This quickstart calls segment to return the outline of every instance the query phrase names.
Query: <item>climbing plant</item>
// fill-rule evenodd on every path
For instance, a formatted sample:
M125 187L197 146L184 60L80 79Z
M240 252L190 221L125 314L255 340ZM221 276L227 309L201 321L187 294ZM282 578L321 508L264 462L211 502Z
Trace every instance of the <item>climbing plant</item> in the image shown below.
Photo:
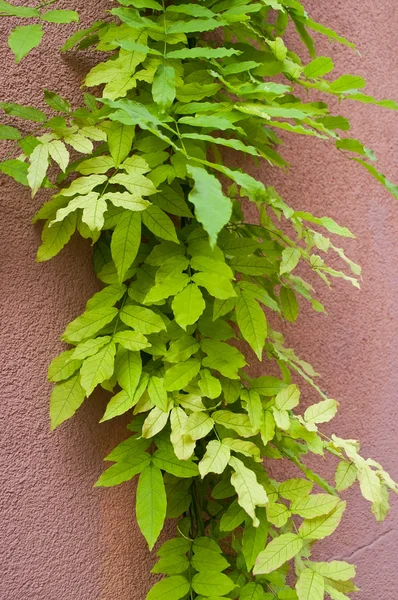
M318 216L289 207L274 188L253 176L262 162L273 168L289 168L281 152L281 131L286 144L297 134L326 141L363 167L398 199L398 188L374 167L374 153L349 135L350 121L329 111L328 98L360 102L397 110L395 101L375 99L364 92L365 80L353 74L334 78L332 58L316 55L313 32L354 49L354 44L311 19L298 0L202 0L194 1L120 0L111 4L105 18L70 36L60 51L95 49L102 60L85 75L84 104L76 110L55 92L44 91L51 113L5 101L0 106L13 120L0 126L0 138L18 145L13 156L0 164L0 170L31 189L33 196L45 187L54 193L33 219L45 222L37 260L42 263L58 254L76 231L92 243L94 269L104 288L88 300L85 311L67 326L61 339L70 346L51 362L48 379L55 384L49 403L52 429L71 417L99 385L111 395L101 422L130 412L129 436L104 459L111 463L95 485L114 486L137 477L136 518L150 549L154 548L167 518L175 520L176 537L157 547L158 560L151 572L165 576L148 592L147 600L221 600L225 598L245 600L344 600L355 590L355 566L342 561L320 562L310 559L313 544L336 531L347 505L340 494L357 482L377 521L387 517L389 492L398 488L379 463L361 456L359 442L323 434L322 425L334 418L339 404L322 391L313 368L285 344L284 336L266 321L274 313L273 324L297 320L300 298L318 312L325 312L306 276L312 273L329 286L335 277L359 287L360 267L351 261L335 239L355 236L328 216ZM53 9L15 6L0 0L0 15L29 19L10 33L9 44L18 61L40 43L43 24L31 24L31 19L62 23L77 21L77 12ZM331 454L337 463L333 483L307 466L307 456ZM270 475L272 461L291 461L298 472L295 478L278 481ZM295 27L310 57L302 59L285 44L286 27ZM318 392L320 401L303 409L300 403L300 382ZM266 358L263 376L252 379L244 368ZM245 208L251 203L259 215L255 223L245 221ZM33 122L30 135L21 135L17 119ZM341 271L329 265L329 256L341 258Z

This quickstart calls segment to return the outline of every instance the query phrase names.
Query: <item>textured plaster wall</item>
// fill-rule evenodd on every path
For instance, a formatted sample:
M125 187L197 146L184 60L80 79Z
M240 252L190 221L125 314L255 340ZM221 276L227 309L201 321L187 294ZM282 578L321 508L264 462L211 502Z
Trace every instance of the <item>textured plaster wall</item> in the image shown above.
M48 361L62 349L57 340L66 323L82 311L87 297L98 288L91 269L90 247L76 238L54 261L38 266L34 261L41 229L29 223L41 200L31 198L24 189L0 177L1 310L1 429L0 510L2 514L0 556L0 599L11 600L142 600L151 582L148 574L152 561L135 524L133 512L134 486L129 484L108 491L91 488L103 468L102 458L125 434L125 421L101 425L97 424L106 400L99 394L86 403L74 420L50 434L47 405L50 388L45 378ZM325 145L286 137L285 153L293 166L288 178L269 168L262 171L265 182L274 184L293 206L336 218L355 232L359 240L349 244L352 256L362 262L364 279L361 292L339 283L331 294L317 285L328 307L328 319L303 308L297 326L284 329L290 343L323 374L322 387L342 403L333 427L343 436L363 439L363 453L379 459L398 479L398 448L396 391L398 387L398 319L395 300L398 294L398 206L369 176ZM398 6L395 0L333 0L325 1L307 0L308 8L316 18L356 41L363 58L337 46L333 49L338 73L357 71L368 79L370 92L380 97L398 97ZM367 505L354 490L347 494L350 504L337 540L323 545L318 554L324 558L350 558L358 564L359 600L397 598L396 549L398 542L398 503L394 500L390 518L383 525L375 525ZM59 29L49 26L41 51L35 51L16 69L6 45L7 22L0 21L1 43L0 99L39 105L43 86L70 97L92 60L86 56L58 56ZM353 120L353 135L361 131L362 139L381 156L380 168L393 179L398 180L398 113L346 103L341 110ZM110 2L77 0L72 4L79 10L84 24L94 20ZM58 4L70 9L71 3L66 0Z

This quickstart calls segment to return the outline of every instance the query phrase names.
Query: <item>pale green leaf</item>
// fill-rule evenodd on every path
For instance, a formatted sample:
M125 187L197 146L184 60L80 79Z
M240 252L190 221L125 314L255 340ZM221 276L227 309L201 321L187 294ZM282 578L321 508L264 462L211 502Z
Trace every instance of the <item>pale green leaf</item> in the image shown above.
M334 400L328 399L318 403L307 408L304 414L304 420L308 423L313 424L324 423L328 422L333 419L337 412L338 403Z
M320 516L313 519L305 520L299 528L299 535L305 540L314 540L326 538L333 533L340 523L346 506L346 502L340 501L332 512L327 515Z
M219 474L223 473L227 466L230 456L230 450L224 445L220 441L212 440L207 445L205 454L199 464L199 469L202 479L210 472L218 473Z
M237 432L241 437L248 438L254 435L252 426L248 415L246 414L234 413L229 411L223 410L213 412L212 417L215 422L221 425L226 428Z
M278 489L278 493L284 498L288 500L293 501L298 498L305 497L311 493L314 484L310 481L298 478L294 479L289 479L285 481L280 485Z
M324 580L322 576L308 569L304 569L301 573L296 584L296 589L299 600L323 600L324 598L325 587Z
M326 577L335 581L347 581L354 578L356 574L356 570L355 566L346 562L342 561L333 561L329 563L325 562L313 563L308 563L308 567L315 572L324 577Z
M355 482L357 475L357 470L355 465L345 460L341 460L338 464L335 475L336 491L341 492L349 488Z
M62 141L58 140L53 140L47 143L46 146L50 156L59 166L64 173L68 167L70 155L65 145Z
M169 418L169 412L166 412L159 408L155 406L151 411L144 422L142 430L142 434L144 438L152 438L158 433L163 430L167 423Z
M255 473L249 469L238 459L232 456L228 462L234 471L231 477L231 482L235 489L238 496L238 501L240 505L252 519L254 527L258 527L260 523L255 511L257 506L265 506L268 502L268 497L266 491L258 482Z
M297 534L287 533L274 538L267 546L265 550L260 553L256 561L253 571L254 575L268 574L280 568L285 563L298 554L303 547L303 541Z
M188 435L184 433L184 428L188 418L187 413L179 407L172 409L170 418L171 430L170 440L173 445L174 451L177 457L181 460L188 460L192 455L196 445L194 440Z
M297 514L304 518L309 519L328 514L336 507L339 502L339 497L326 494L317 494L315 495L310 495L306 497L298 498L292 502L290 509L293 513Z
M294 408L299 405L300 399L300 391L296 384L291 384L278 393L275 398L275 406L280 410L290 410Z
M46 175L49 164L49 151L47 145L39 143L35 148L30 156L30 162L27 176L29 185L32 191L32 196L35 195L41 186Z
M188 436L195 441L204 437L211 431L214 425L213 419L205 412L193 412L188 418L185 423L183 429L182 433Z

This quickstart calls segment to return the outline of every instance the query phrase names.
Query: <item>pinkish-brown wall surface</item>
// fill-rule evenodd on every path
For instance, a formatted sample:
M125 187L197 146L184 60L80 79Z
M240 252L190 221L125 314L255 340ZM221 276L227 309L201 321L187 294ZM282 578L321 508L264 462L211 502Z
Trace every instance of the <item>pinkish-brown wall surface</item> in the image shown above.
M87 402L72 421L50 434L48 414L49 385L46 381L47 362L62 349L57 340L67 322L82 312L87 299L98 287L91 268L91 252L87 243L76 238L59 256L47 264L35 265L35 253L39 242L40 226L31 227L32 217L41 200L2 176L0 180L1 258L1 430L0 509L1 513L0 600L143 600L153 578L148 573L153 562L134 521L134 484L112 489L93 489L92 485L103 469L102 457L126 435L124 421L98 425L105 400L99 393ZM332 427L342 436L362 439L363 454L381 461L398 480L397 392L398 388L398 204L366 173L324 144L286 136L285 155L293 166L288 176L266 167L261 175L295 207L331 216L354 231L359 239L349 244L352 257L363 264L362 291L338 282L331 293L318 283L318 289L328 308L328 317L313 313L304 306L296 326L283 328L290 343L323 374L322 387L340 401L340 412ZM332 47L337 75L353 71L366 77L372 95L398 98L398 4L396 0L307 0L305 4L314 17L355 41L362 56L338 46ZM317 552L323 559L344 558L358 563L359 600L394 599L398 597L397 555L398 539L398 504L395 499L387 522L376 525L366 502L353 490L346 494L350 504L338 533ZM43 86L79 101L79 82L93 60L86 55L59 56L58 47L71 28L50 26L42 46L16 67L6 43L9 22L1 20L0 99L42 106ZM393 179L398 180L398 113L346 102L340 112L352 118L352 136L358 135L380 155L380 169ZM61 0L59 7L79 9L83 25L92 22L112 3L107 0ZM321 40L322 54L331 49Z

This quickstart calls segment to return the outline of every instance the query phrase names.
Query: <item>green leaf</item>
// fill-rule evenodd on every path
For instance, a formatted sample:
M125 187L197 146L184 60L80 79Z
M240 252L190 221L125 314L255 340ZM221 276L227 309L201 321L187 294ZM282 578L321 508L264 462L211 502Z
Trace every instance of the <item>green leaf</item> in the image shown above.
M224 445L220 441L212 440L207 445L205 454L199 464L199 471L202 479L210 472L221 474L226 469L230 456L230 450Z
M173 301L172 306L176 322L185 330L190 325L196 322L204 311L206 305L201 292L195 283L191 283L186 288L176 295Z
M233 286L229 280L214 273L206 273L198 272L193 275L192 279L196 284L206 288L210 295L222 300L237 296Z
M304 518L309 519L328 514L336 507L339 502L339 497L326 494L317 494L315 495L295 499L292 503L290 507L291 512L299 515Z
M46 175L49 164L49 152L47 146L43 144L38 144L35 148L30 156L30 163L27 176L29 185L32 191L32 196L35 195L41 186Z
M161 471L153 465L148 465L142 472L139 478L136 497L136 516L139 527L147 542L151 551L158 538L163 528L166 515L166 510L167 502L165 488Z
M118 394L114 395L108 403L104 414L100 421L101 423L107 421L123 414L129 410L137 403L138 399L134 394L133 398L129 393L122 389Z
M111 251L113 260L117 269L119 281L123 281L127 272L131 266L138 252L141 241L141 217L139 212L124 211L120 217L113 233L111 243Z
M41 15L41 19L51 23L66 24L74 22L79 22L79 16L77 12L73 10L69 10L55 9L56 10L51 10Z
M52 108L57 112L61 112L67 114L70 112L71 108L70 103L63 98L59 95L46 89L44 91L44 96L46 104L51 108Z
M262 403L260 397L258 393L252 390L244 390L241 394L241 398L246 404L246 409L248 413L250 421L252 425L253 431L255 433L259 432L262 424L263 416L263 410Z
M229 411L223 410L213 412L212 417L215 422L221 425L226 428L237 432L241 437L248 438L254 435L252 426L249 418L247 414L234 413Z
M48 380L52 382L56 382L65 380L72 376L81 365L81 360L74 358L74 350L69 350L64 352L63 352L58 356L53 359L50 364L48 370Z
M323 77L326 74L330 72L334 69L334 63L330 57L325 57L321 56L316 58L312 61L305 67L303 72L304 76L310 79L313 78Z
M201 363L196 359L190 359L186 361L173 366L168 369L165 375L164 384L165 390L170 391L179 391L185 388L189 383L199 372Z
M260 522L256 515L256 506L265 506L269 501L266 491L258 482L255 473L249 469L238 459L234 457L231 457L229 463L233 470L234 471L231 477L231 482L235 489L238 496L238 501L240 505L252 519L254 527L258 527Z
M185 478L190 478L200 475L196 463L190 460L179 460L174 453L174 452L167 449L159 449L153 456L153 464L162 470L176 477Z
M153 100L160 108L161 112L165 112L170 108L174 101L176 96L175 75L176 77L175 71L173 67L165 64L160 64L158 67L153 80L152 91Z
M156 236L163 239L177 243L179 243L173 222L162 209L152 203L144 213L143 211L142 219L145 226Z
M167 59L201 59L201 58L210 60L213 59L225 58L241 54L241 52L235 49L231 48L223 48L195 47L193 48L186 48L169 52L165 55ZM179 7L168 7L171 8L181 8Z
M203 366L212 369L217 370L226 377L232 379L239 379L239 369L243 368L247 364L243 354L233 347L228 344L222 342L205 339L201 343L201 348L208 356L202 360Z
M0 108L8 114L12 116L26 120L30 120L34 122L44 122L47 120L47 116L41 111L35 108L14 103L0 102Z
M292 272L297 265L301 257L301 253L299 249L291 247L284 249L282 253L282 259L280 267L280 275Z
M38 250L37 257L37 262L41 262L49 260L59 253L70 239L75 231L76 227L76 214L70 214L61 222L55 224L50 227L48 221L45 225L42 234L42 243Z
M150 309L136 305L125 305L120 312L120 317L121 321L138 332L145 335L158 332L166 329L166 325L161 317Z
M286 388L287 384L283 381L275 377L269 376L265 376L254 379L251 384L251 389L257 391L261 395L269 397L276 395L282 390Z
M116 347L115 343L111 341L97 353L85 359L81 369L81 384L85 391L87 396L90 396L96 386L106 380L111 378L114 370L114 363L116 351Z
M298 535L290 533L286 533L275 538L267 545L266 549L259 554L253 572L255 575L268 574L280 568L285 563L298 554L303 547L303 541Z
M222 516L220 522L219 527L221 531L225 532L233 531L240 526L247 517L247 513L239 504L238 500L234 500L230 505Z
M195 205L195 214L197 219L203 226L209 236L212 247L216 244L218 234L231 218L232 210L231 200L224 196L220 182L215 176L210 174L204 168L188 165L187 170L189 175L194 181L194 186L189 195L189 200Z
M278 410L290 410L294 408L299 405L300 399L300 391L297 385L293 384L289 385L279 392L277 394L275 398L275 405Z
M15 128L11 126L1 124L0 127L0 140L19 140L21 137L21 133Z
M8 39L9 46L15 56L15 62L18 63L33 49L39 46L44 34L44 32L41 25L29 25L27 26L18 26L13 29Z
M76 375L67 380L56 384L52 392L50 399L50 407L51 429L53 430L66 420L73 416L85 399L85 392L80 383L79 375Z
M267 323L263 311L255 299L251 295L241 292L236 303L236 316L237 322L243 337L249 344L256 354L258 359L262 361L262 355L267 334Z
M324 600L325 585L324 580L322 576L308 569L304 569L301 573L296 584L296 589L299 600Z
M14 16L23 18L27 18L31 17L35 18L41 16L37 8L31 7L14 6L14 5L4 0L0 0L0 16Z
M354 92L366 86L366 82L363 78L359 76L347 75L343 75L336 80L332 82L329 89L333 92L338 94L345 93L349 93Z
M231 592L235 587L234 582L226 575L222 573L216 573L212 571L203 572L203 571L194 576L192 580L192 588L197 593L209 597L222 596Z
M119 350L118 353L115 371L115 375L121 388L127 392L131 398L133 397L140 381L142 370L142 362L140 352L132 352L128 350Z
M243 587L240 593L239 600L267 600L267 597L261 584L252 582L253 583L249 583Z
M115 343L119 343L122 347L126 349L134 352L138 352L142 350L151 346L150 342L147 339L144 335L138 332L130 331L127 330L118 332L114 335L113 339Z
M123 124L116 121L113 121L107 131L107 137L109 150L115 164L116 168L126 159L130 152L135 133L135 127Z
M269 526L267 522L266 514L264 509L261 508L256 511L260 523L258 527L255 527L251 524L246 524L243 535L242 542L242 553L244 557L248 571L251 571L261 551L264 550L267 541Z
M66 329L62 337L64 341L74 344L83 341L99 332L104 327L110 323L118 315L118 309L111 307L105 307L87 311L69 324Z
M118 462L107 469L101 476L94 486L99 487L111 487L125 482L130 480L135 476L143 471L151 462L151 458L149 454L145 452L142 452L131 457L127 457L125 462Z
M305 540L314 540L323 539L333 533L340 523L346 506L346 502L340 501L332 512L326 515L307 520L303 522L299 529L300 536Z
M341 460L338 464L335 475L336 491L341 492L349 488L355 482L357 475L357 470L355 465L345 460Z
M176 575L162 580L155 584L153 588L149 592L146 597L146 600L179 600L187 595L190 589L190 585L187 579L182 576Z
M205 369L201 371L201 378L199 382L199 386L204 395L209 398L212 399L218 398L222 394L222 389L220 381L216 378L212 376L209 370Z
M155 406L161 409L162 411L167 412L169 403L167 393L164 388L164 379L157 376L151 376L149 380L148 387L148 394Z
M289 287L282 286L280 292L280 300L283 314L286 319L290 322L295 322L298 316L299 312L299 307L296 296L293 290Z

